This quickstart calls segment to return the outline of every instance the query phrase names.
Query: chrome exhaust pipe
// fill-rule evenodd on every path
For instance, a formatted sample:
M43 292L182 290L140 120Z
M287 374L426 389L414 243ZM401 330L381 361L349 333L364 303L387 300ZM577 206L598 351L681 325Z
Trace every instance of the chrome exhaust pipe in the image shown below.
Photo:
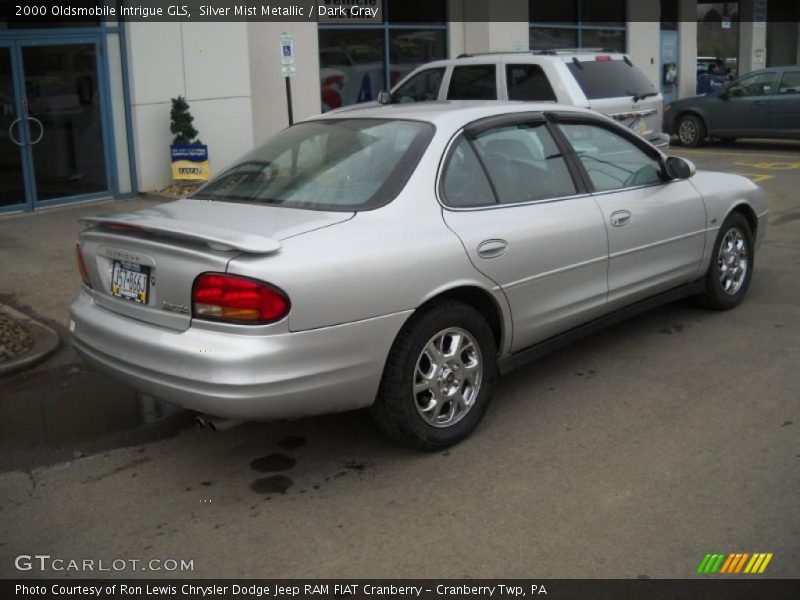
M195 417L195 421L198 427L202 429L208 429L214 432L219 432L226 431L240 425L242 421L230 419L224 419L213 417L206 415L199 415Z

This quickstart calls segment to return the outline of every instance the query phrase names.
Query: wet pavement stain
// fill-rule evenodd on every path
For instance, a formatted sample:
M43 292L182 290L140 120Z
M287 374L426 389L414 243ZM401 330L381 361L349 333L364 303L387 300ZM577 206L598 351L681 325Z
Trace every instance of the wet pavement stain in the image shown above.
M353 461L346 461L343 466L348 469L358 471L364 471L367 467L366 463L362 463Z
M290 450L299 448L304 446L307 444L307 440L305 437L298 435L291 435L279 441L277 445L284 449Z
M257 493L268 494L272 494L279 493L283 494L293 485L293 481L287 477L282 475L273 475L268 477L260 478L253 482L250 486L251 490Z
M787 420L783 422L781 426L783 427L788 426L793 424L793 421L789 420Z
M263 457L255 459L250 463L250 467L254 470L260 472L272 472L285 471L290 469L295 465L296 461L295 459L282 454L274 453Z

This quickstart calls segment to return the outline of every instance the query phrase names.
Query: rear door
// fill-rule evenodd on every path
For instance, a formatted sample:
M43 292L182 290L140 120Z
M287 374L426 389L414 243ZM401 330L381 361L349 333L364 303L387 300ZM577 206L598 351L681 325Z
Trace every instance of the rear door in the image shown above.
M454 143L445 163L439 189L445 221L461 240L474 266L502 288L509 301L513 319L512 351L517 351L598 316L605 310L607 288L607 238L602 216L596 204L570 170L567 159L557 145L547 124L541 116L516 115L484 122L467 129Z
M776 95L771 96L769 103L769 127L774 135L795 139L800 139L800 69L785 70L781 73Z
M704 203L692 184L687 180L664 182L658 153L634 137L608 124L583 117L557 116L558 128L572 147L603 216L609 243L608 287L610 310L690 281L698 276L705 246L706 216Z

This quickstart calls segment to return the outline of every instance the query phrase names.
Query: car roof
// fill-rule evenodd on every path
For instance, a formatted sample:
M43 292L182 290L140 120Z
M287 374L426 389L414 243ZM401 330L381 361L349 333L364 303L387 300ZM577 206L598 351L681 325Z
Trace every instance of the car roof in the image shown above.
M463 100L459 101L438 101L362 106L355 105L313 117L306 120L354 119L359 118L380 119L416 120L431 123L438 126L450 126L459 127L482 118L516 113L545 112L571 112L590 115L600 118L603 116L587 109L568 105L561 105L550 102L539 102Z
M580 61L595 61L598 55L608 56L612 60L625 60L626 54L616 51L607 51L600 49L572 49L564 50L525 51L511 52L491 52L471 54L462 54L457 57L432 61L420 65L415 70L426 68L463 64L485 64L511 60L518 60L523 62L527 60L538 62L542 61L565 62L570 62L576 59Z

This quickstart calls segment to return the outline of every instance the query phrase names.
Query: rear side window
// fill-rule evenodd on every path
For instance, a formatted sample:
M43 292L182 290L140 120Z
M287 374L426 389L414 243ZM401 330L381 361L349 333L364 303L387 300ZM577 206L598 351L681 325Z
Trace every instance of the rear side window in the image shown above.
M800 71L787 71L782 74L779 87L779 94L800 94Z
M573 62L568 64L568 68L577 81L587 98L591 100L629 96L641 96L657 92L653 84L643 72L635 66L629 64L623 60L612 60L588 61Z
M466 139L462 138L450 156L443 180L443 191L446 204L451 207L462 208L484 206L497 203L484 171L471 145Z
M413 76L406 82L401 85L392 95L392 101L399 103L416 102L437 100L445 69L443 68L426 69Z
M466 65L453 68L448 93L448 100L497 100L496 77L496 70L494 65Z
M543 70L539 65L529 64L506 65L506 76L509 100L524 101L557 101L554 92Z

